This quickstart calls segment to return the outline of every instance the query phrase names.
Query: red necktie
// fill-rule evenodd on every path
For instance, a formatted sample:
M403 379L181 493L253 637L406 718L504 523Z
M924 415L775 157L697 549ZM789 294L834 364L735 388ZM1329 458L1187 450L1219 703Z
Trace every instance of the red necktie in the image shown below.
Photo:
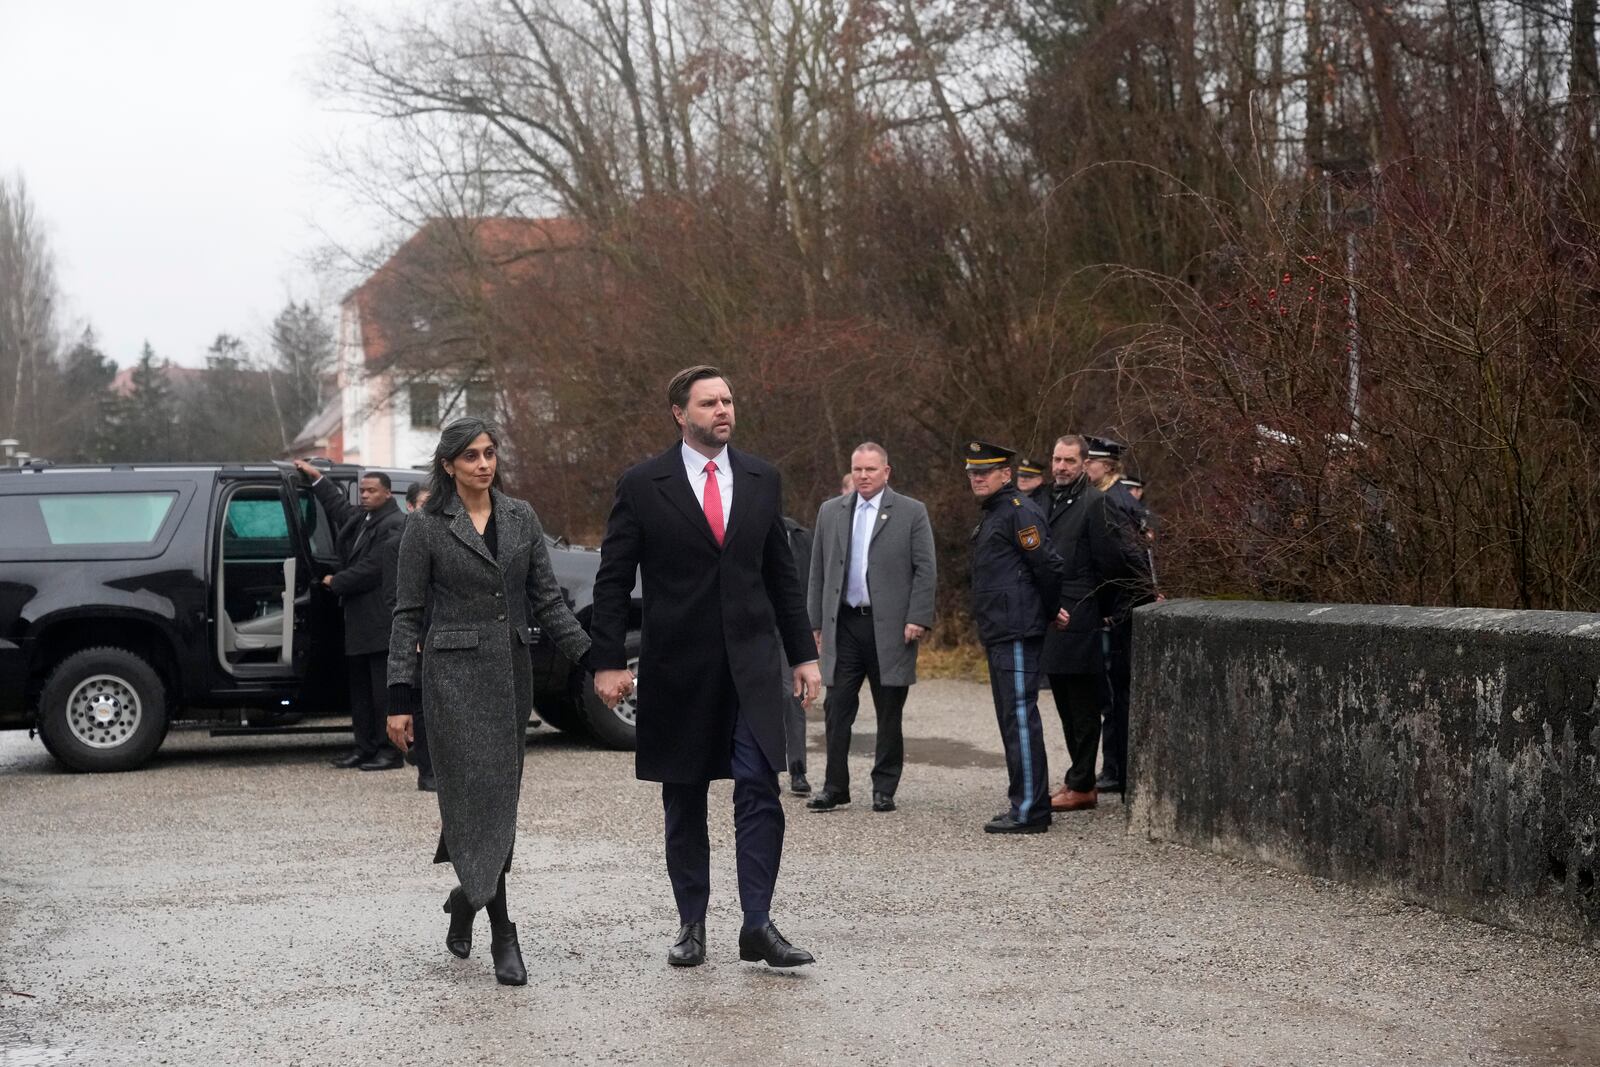
M708 461L704 469L707 475L706 483L703 495L703 510L714 537L720 547L723 543L725 531L720 488L716 475L718 469L714 461Z

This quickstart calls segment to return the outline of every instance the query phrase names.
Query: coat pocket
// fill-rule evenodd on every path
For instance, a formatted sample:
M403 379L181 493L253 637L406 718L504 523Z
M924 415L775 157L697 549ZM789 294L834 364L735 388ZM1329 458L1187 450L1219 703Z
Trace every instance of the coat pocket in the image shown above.
M477 630L435 630L430 632L429 647L433 650L450 650L473 649L479 646L480 635Z

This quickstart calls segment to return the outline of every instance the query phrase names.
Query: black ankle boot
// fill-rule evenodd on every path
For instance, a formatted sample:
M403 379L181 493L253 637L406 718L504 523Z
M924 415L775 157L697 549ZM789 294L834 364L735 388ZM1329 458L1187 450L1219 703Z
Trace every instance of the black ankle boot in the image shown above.
M501 984L518 986L526 984L527 976L520 950L515 924L509 922L501 926L492 927L491 952L497 981Z
M449 894L442 909L451 915L446 938L446 946L453 955L463 959L470 957L472 938L472 930L476 912L469 906L464 889L458 887Z

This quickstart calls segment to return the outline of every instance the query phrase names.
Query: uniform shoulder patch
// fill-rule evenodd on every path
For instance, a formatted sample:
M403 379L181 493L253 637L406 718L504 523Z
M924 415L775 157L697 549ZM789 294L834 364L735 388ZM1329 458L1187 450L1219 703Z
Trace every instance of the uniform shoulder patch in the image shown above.
M1024 550L1031 551L1038 549L1041 543L1041 538L1038 526L1031 525L1019 530L1017 534L1019 543Z

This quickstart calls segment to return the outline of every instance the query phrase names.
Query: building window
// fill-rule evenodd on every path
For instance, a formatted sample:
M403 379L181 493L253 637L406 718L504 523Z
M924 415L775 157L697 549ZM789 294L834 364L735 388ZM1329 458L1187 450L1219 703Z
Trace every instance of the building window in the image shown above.
M496 404L495 392L491 383L483 382L472 382L467 385L465 392L465 410L468 415L486 418L492 418L495 412Z
M440 423L440 388L437 384L414 383L409 386L410 425L414 429L438 430Z

